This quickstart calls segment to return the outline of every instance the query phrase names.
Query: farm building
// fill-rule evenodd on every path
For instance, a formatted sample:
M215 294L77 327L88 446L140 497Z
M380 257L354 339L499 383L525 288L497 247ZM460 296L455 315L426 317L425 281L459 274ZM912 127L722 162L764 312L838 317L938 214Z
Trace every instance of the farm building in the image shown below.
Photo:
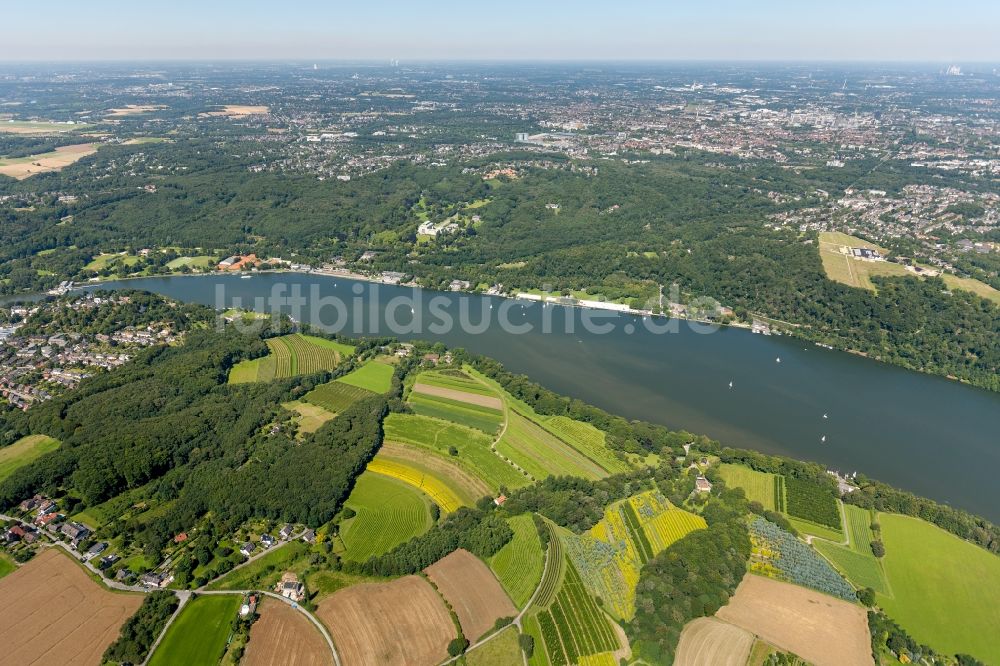
M295 573L291 572L285 572L276 586L276 591L284 597L297 602L302 600L304 596L304 585L298 579Z

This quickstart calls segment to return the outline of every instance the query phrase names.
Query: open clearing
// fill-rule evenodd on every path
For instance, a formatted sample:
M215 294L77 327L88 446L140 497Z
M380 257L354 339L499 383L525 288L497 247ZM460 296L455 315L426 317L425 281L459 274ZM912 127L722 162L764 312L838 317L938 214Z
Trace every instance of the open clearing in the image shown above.
M325 423L334 417L334 414L317 405L304 402L300 400L296 400L282 405L285 408L298 414L295 420L297 421L299 434L309 434L314 432Z
M0 174L22 180L34 175L47 172L58 171L85 157L97 153L97 145L92 143L84 143L61 146L50 152L12 159L0 158Z
M30 435L20 439L9 446L0 449L0 482L8 477L17 469L30 463L46 453L53 451L59 447L59 441L44 435Z
M272 599L264 599L258 609L260 616L251 629L250 640L240 664L244 666L270 666L276 664L287 666L329 666L333 664L332 655L326 642L315 626L301 613L291 608L288 604Z
M386 393L391 386L391 381L395 368L391 365L376 361L370 361L358 369L336 380L343 383L377 393Z
M320 603L316 614L330 630L343 663L353 666L431 666L447 659L447 643L458 635L451 617L436 591L419 576L407 576L387 583L361 584L338 591Z
M719 473L729 488L738 487L743 488L749 501L758 501L766 510L777 511L785 511L783 485L778 475L756 471L742 465L728 464L724 463L719 466Z
M691 621L684 628L680 638L674 661L674 666L745 666L756 637L751 633L713 617L702 617Z
M356 516L346 521L341 530L342 539L346 548L345 558L365 562L369 557L387 552L397 545L423 533L432 525L427 501L422 493L401 481L375 473L365 472L357 480L346 505L356 512Z
M180 664L187 666L215 666L222 656L231 628L232 620L236 618L241 600L240 595L207 595L198 597L189 602L169 628L149 662L149 666L169 666Z
M511 617L517 614L516 609L493 574L483 562L464 549L458 549L427 568L425 572L457 614L464 633L473 643L495 625L495 621L501 617Z
M211 117L222 117L224 116L236 119L243 118L253 115L263 115L269 113L269 107L264 105L224 105L221 110L210 111L199 114L200 116Z
M523 662L522 653L518 640L518 632L516 627L510 627L480 647L467 653L466 658L466 666L522 666Z
M747 573L728 604L716 612L719 618L756 635L779 648L789 651L818 666L872 666L874 662L872 658L866 612L861 607L806 588Z
M67 664L91 665L99 663L104 650L118 637L121 625L137 610L143 600L141 595L110 592L95 583L80 566L56 548L44 551L21 568L0 580L0 634L3 638L3 663L24 665Z
M931 524L916 518L895 514L878 514L886 553L882 562L893 594L878 596L878 602L913 638L944 654L967 653L987 663L1000 663L1000 642L996 638L1000 623L1000 558Z
M142 105L128 104L123 107L110 109L106 117L115 118L124 117L144 114L166 109L167 107L163 105Z

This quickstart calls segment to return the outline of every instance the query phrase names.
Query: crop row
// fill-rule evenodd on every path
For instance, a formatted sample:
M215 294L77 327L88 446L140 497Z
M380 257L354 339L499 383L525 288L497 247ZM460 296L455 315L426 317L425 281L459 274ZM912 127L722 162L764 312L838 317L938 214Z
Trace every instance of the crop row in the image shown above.
M559 633L556 628L555 622L550 612L546 610L538 613L537 617L545 647L551 662L555 666L563 666L569 663L559 637Z
M781 512L786 512L785 497L786 489L784 476L775 474L773 478L774 492L774 510Z
M547 563L535 602L539 606L546 606L550 604L556 593L562 574L562 570L565 563L561 540L556 531L551 525L547 525L549 533L549 549Z
M790 476L785 478L785 483L788 515L804 519L839 530L841 526L840 514L837 506L837 502L832 488L811 480Z
M777 578L793 583L816 589L836 597L851 601L855 600L854 590L831 565L808 546L789 533L761 517L757 517L750 523L750 533L754 548L753 561L769 564L778 573Z
M644 564L654 557L653 548L643 530L638 517L631 503L626 501L620 504L620 510L631 538L635 544L640 557L640 563Z
M368 470L395 478L419 489L428 495L444 512L449 513L456 511L463 503L454 491L438 478L399 462L377 457L369 463Z
M589 424L574 420L564 416L554 416L543 421L542 425L554 435L592 460L610 473L624 472L628 470L628 465L616 457L606 444L606 436L604 432Z
M324 408L333 413L339 413L343 411L356 401L372 395L369 391L334 380L325 384L318 386L303 397L306 401Z

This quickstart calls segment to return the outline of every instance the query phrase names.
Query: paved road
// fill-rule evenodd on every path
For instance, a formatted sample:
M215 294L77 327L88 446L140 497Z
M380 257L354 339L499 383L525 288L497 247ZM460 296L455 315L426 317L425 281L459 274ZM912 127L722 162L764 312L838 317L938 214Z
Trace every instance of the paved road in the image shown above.
M178 607L165 624L162 630L150 648L146 657L139 666L146 666L166 633L167 629L179 615L184 607L193 595L188 591L177 591L176 593L180 600Z
M264 556L273 552L301 538L306 530L303 530L292 536L286 541L276 546L267 549L263 549L255 555L248 558L243 562L237 565L217 578L221 578L248 565ZM198 593L205 591L205 587L214 581L209 581L206 585L196 589Z

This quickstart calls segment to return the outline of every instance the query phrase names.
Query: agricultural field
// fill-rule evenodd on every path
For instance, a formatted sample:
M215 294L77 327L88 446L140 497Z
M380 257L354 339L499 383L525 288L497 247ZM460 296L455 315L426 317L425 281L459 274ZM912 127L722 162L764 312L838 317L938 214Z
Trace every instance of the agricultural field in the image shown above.
M843 532L836 530L830 528L811 521L799 519L786 514L790 523L801 535L807 535L835 543L844 543L846 538Z
M594 479L607 476L605 470L585 456L532 421L514 410L510 410L507 415L508 423L505 432L496 445L498 451L524 469L537 480L552 475L568 475Z
M784 497L784 478L780 475L756 471L742 465L722 463L717 470L729 488L738 487L745 489L747 500L759 502L767 510L782 512L786 511Z
M511 489L521 487L531 483L525 476L492 452L490 438L481 431L438 419L414 414L400 414L392 413L384 420L385 438L387 442L398 442L431 451L466 470L480 479L493 491L497 491L501 485ZM452 449L458 451L457 455L450 454Z
M618 619L627 620L634 614L635 591L641 567L654 556L691 531L705 528L705 522L701 517L673 507L669 502L655 491L650 491L613 504L607 508L603 519L587 532L578 536L563 530L560 535L569 558L576 568L590 593L603 600L605 609Z
M295 421L298 427L298 435L312 434L328 421L334 418L335 414L315 404L311 404L300 400L282 404L282 407L297 414Z
M550 662L555 666L581 663L579 657L617 651L619 647L618 639L613 628L585 587L572 563L566 561L562 583L547 609L539 610L535 616L539 624L543 644Z
M237 616L241 600L240 595L206 595L197 597L188 602L175 621L171 624L159 645L149 661L149 666L169 666L183 663L187 666L216 666L224 653L232 622Z
M775 646L793 653L818 666L874 666L866 612L861 606L834 598L810 589L748 573L729 602L715 614L718 618L752 633Z
M20 439L8 446L0 449L0 482L8 477L17 469L32 462L43 455L59 448L59 441L45 435L30 435Z
M428 370L420 373L416 379L416 383L426 386L448 389L462 393L477 394L481 396L494 398L497 402L493 404L496 409L502 409L498 394L494 388L462 371L453 369L445 369L443 370Z
M387 461L400 463L437 479L449 487L464 505L471 505L484 496L494 496L489 486L473 473L469 472L466 468L456 463L453 456L429 455L426 450L409 445L385 441L378 454L379 458Z
M544 562L544 556L540 540L531 515L525 514L508 519L514 534L514 538L489 559L490 566L517 607L522 609L535 590L541 578Z
M464 635L474 642L493 627L498 618L516 616L517 610L491 571L480 559L463 549L458 549L425 569L425 573L457 615Z
M674 661L674 666L746 666L755 638L752 633L713 617L701 617L687 623L681 634Z
M387 392L391 386L391 381L395 368L391 365L377 361L369 361L361 367L342 377L338 378L340 382L379 394Z
M758 516L748 525L752 544L752 551L749 567L751 572L788 582L809 587L851 602L855 601L856 597L854 590L829 563L814 552L809 546L776 525Z
M870 545L875 536L871 529L871 524L874 519L870 511L853 505L843 504L847 521L849 546L836 545L822 540L815 540L813 544L817 550L833 564L836 568L856 586L860 588L868 587L879 593L885 594L889 593L889 586L880 562L874 555Z
M333 369L339 364L344 357L353 353L353 347L323 338L308 336L298 333L265 340L271 352L267 357L242 362L233 367L229 379L230 383L254 381L268 381Z
M811 481L790 476L785 478L785 485L787 508L787 512L790 517L798 518L825 526L834 530L842 530L841 519L837 498L830 487Z
M89 665L99 663L106 648L118 637L121 625L141 606L142 596L108 591L90 578L85 570L59 549L53 548L41 553L29 562L0 580L0 634L3 638L3 662L11 664L44 664Z
M83 130L90 126L83 123L76 123L72 124L47 121L34 121L2 120L0 123L0 133L31 135L60 134Z
M240 661L241 666L269 666L280 663L284 666L332 666L334 662L327 642L314 625L301 613L285 603L272 599L265 598L258 607L259 618L252 626L248 643L244 655Z
M432 524L428 503L423 494L409 485L395 479L375 473L367 472L359 476L345 505L355 511L356 516L342 523L340 533L346 550L343 557L356 561L366 561L369 557L387 552L397 545L425 532Z
M253 115L264 115L269 113L269 107L265 105L222 105L221 109L199 113L200 117L227 117L233 119L241 119Z
M408 401L415 413L452 422L467 427L477 429L489 435L495 435L503 421L503 413L495 409L478 405L470 402L458 400L448 397L413 391L409 394Z
M16 565L12 559L4 552L0 551L0 580L17 569Z
M523 662L522 652L518 640L518 632L516 627L511 626L483 645L467 653L465 659L466 666L522 666Z
M606 444L606 434L592 425L563 416L553 416L549 417L539 416L539 422L548 431L586 456L612 474L628 471L630 466L616 457Z
M97 152L97 145L90 143L83 143L71 145L61 146L49 152L18 158L5 158L0 155L0 175L8 176L20 180L42 173L57 171L71 165L81 159Z
M357 401L373 395L370 391L335 380L316 387L304 396L303 400L318 406L334 414L341 412Z
M880 513L878 517L886 553L882 561L892 594L877 594L879 605L915 639L945 654L960 652L969 654L987 663L1000 663L1000 641L996 640L1000 619L1000 606L997 602L997 592L1000 588L1000 558L937 527L920 519L901 515Z
M448 611L437 592L419 576L407 576L389 582L356 585L339 591L320 602L316 615L329 628L343 663L358 666L432 666L446 660L448 642L457 636L457 630Z
M480 392L472 392L462 389L457 389L437 384L424 383L425 377L421 375L411 389L414 393L443 398L486 408L496 411L500 411L504 408L502 401L493 395Z
M401 481L427 494L440 508L442 512L449 513L466 504L447 482L419 468L414 463L402 462L379 455L369 463L367 469L372 472L384 475Z

